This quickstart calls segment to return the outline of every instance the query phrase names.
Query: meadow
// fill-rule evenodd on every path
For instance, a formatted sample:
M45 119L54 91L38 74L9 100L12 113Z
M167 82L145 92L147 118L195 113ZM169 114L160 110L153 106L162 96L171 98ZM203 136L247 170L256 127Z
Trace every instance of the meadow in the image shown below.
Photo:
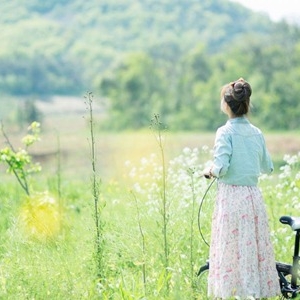
M97 127L97 113L95 117L95 156L91 155L93 143L87 114L83 112L69 113L64 111L45 114L40 135L41 140L33 145L29 152L33 160L41 163L42 171L29 177L32 192L29 197L20 187L13 174L6 174L5 165L1 164L0 199L1 218L0 223L0 299L201 299L205 299L205 281L199 282L196 273L200 265L205 264L209 249L199 234L199 217L204 238L209 242L210 232L210 220L215 192L215 184L209 189L199 213L199 206L210 183L200 175L210 157L215 133L173 133L154 128L137 132L103 133ZM269 176L263 176L260 181L267 207L271 231L277 260L292 262L293 231L278 222L280 215L299 215L300 161L300 134L294 133L266 133L267 143L276 165L276 172ZM6 128L10 141L18 147L25 132L11 128ZM100 248L96 230L100 230ZM100 226L95 223L96 216L100 218ZM95 211L95 195L99 202ZM1 147L5 147L5 141L1 138Z

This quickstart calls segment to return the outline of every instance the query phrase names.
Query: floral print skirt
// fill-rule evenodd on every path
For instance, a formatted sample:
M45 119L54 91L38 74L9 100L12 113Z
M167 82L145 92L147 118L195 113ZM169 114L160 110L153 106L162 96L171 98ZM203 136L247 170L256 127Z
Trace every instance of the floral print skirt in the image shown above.
M279 284L274 255L273 247L271 243L267 215L262 195L258 187L254 186L237 186L218 183L218 188L215 206L212 221L212 235L210 249L210 267L208 279L208 296L214 299L235 299L249 299L266 298L273 297L279 294Z

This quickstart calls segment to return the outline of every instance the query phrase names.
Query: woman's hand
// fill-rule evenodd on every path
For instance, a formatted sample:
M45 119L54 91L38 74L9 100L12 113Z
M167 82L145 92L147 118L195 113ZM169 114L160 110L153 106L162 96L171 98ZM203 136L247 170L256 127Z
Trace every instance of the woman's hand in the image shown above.
M212 167L210 167L205 169L204 168L203 175L204 177L208 179L210 179L214 177L214 176L211 171L212 171Z

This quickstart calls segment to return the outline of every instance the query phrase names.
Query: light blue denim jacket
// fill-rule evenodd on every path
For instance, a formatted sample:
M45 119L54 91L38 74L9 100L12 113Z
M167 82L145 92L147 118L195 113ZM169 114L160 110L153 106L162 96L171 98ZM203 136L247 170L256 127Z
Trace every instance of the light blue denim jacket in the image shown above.
M246 117L236 117L238 118L229 119L224 126L220 127L217 131L214 148L214 161L211 171L214 176L218 177L219 182L221 182L232 185L255 186L258 182L258 178L261 173L271 173L273 170L273 164L269 155L262 132L256 127L252 125Z

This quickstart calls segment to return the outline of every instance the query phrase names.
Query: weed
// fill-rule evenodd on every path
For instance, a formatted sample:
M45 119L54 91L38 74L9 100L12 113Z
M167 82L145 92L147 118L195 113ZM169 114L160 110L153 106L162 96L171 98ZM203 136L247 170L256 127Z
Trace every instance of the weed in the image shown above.
M161 196L162 206L161 210L162 220L163 249L164 249L163 263L165 270L164 275L165 273L166 288L169 292L170 277L169 270L169 248L170 248L168 240L168 228L169 214L168 210L169 202L168 204L169 199L168 199L166 194L167 186L167 176L164 146L163 137L163 133L166 129L166 126L162 123L158 114L155 114L151 122L151 127L154 133L159 147L160 153L162 171L161 182Z
M28 128L29 133L23 137L22 142L25 148L20 148L16 150L10 141L4 129L3 123L1 121L1 130L4 137L8 146L0 150L0 161L8 165L7 171L14 174L18 182L22 188L26 193L29 197L30 193L29 178L32 173L40 172L41 168L38 163L33 163L31 157L28 152L28 147L29 147L39 140L40 126L39 122L33 122Z
M97 157L96 152L94 127L95 127L93 112L93 94L89 91L86 96L86 101L89 113L89 118L90 140L91 159L92 171L92 191L94 203L94 214L96 235L95 240L96 251L95 254L97 270L97 276L101 283L104 279L104 239L103 235L104 227L104 223L102 219L101 212L104 206L101 207L99 202L101 189L100 189L101 181L98 176L97 164L96 163Z

